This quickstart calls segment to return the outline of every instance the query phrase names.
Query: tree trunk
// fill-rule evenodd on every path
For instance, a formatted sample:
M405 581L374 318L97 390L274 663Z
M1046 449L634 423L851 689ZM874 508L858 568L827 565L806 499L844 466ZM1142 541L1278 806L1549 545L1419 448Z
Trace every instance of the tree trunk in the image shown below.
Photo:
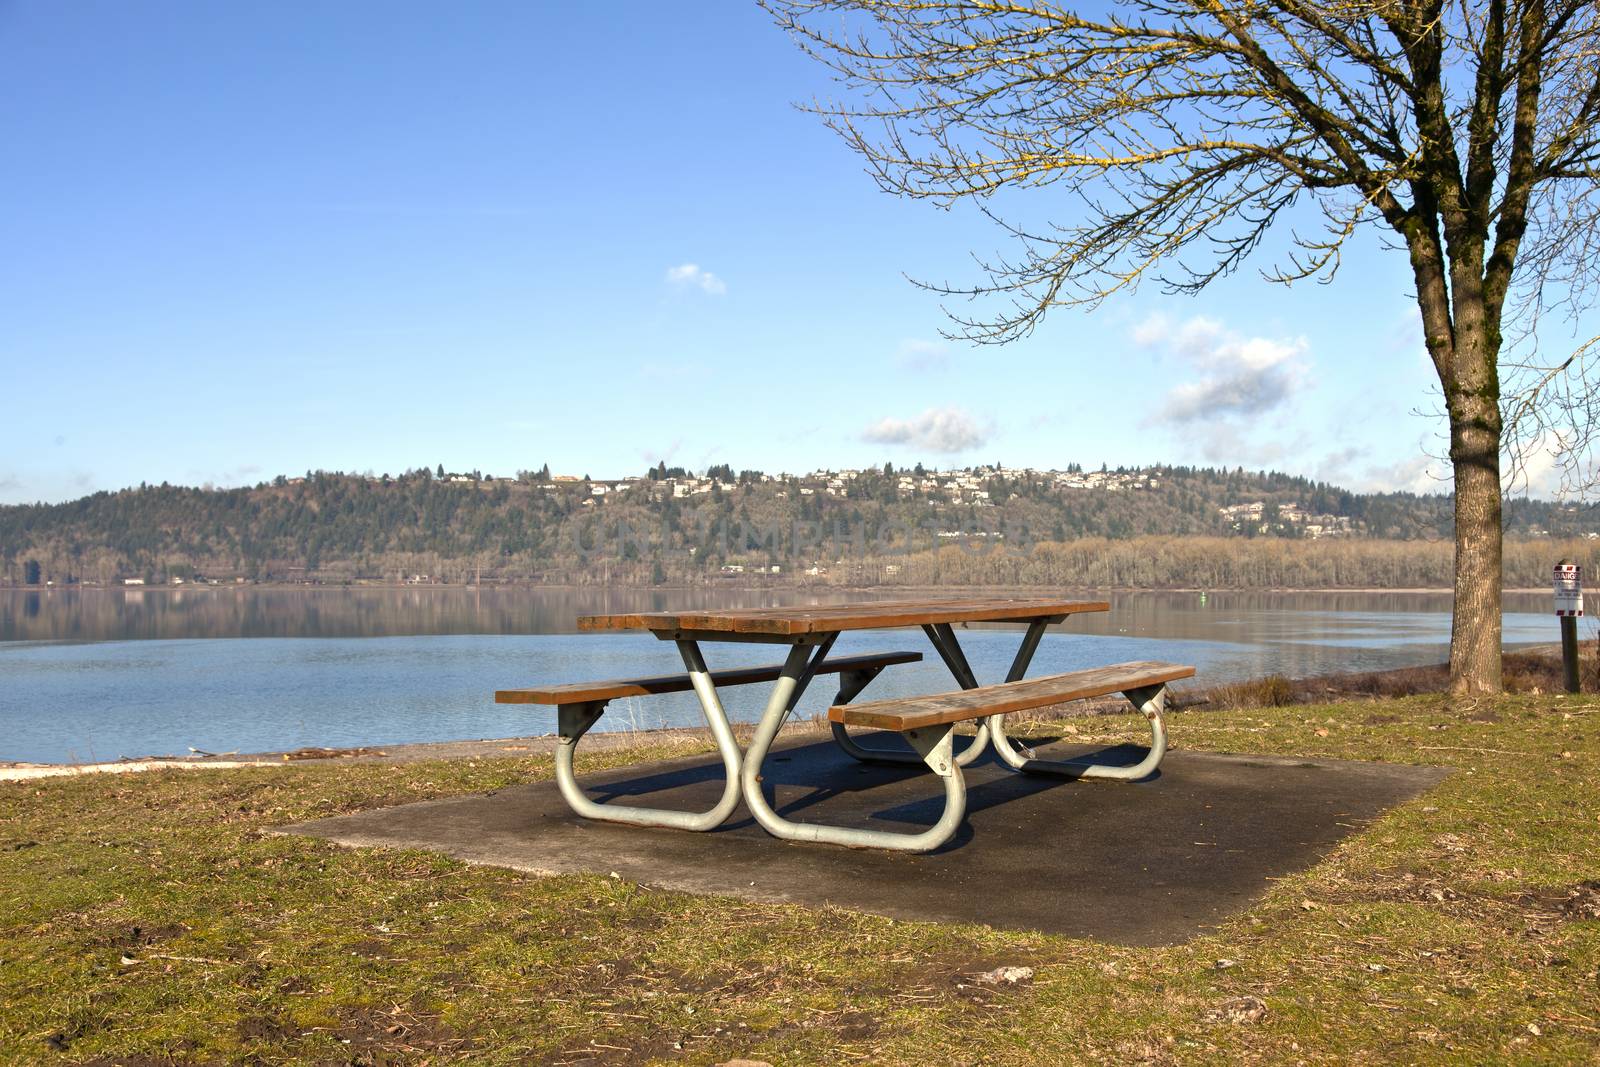
M1455 494L1454 610L1451 643L1451 692L1459 694L1497 693L1501 690L1502 604L1502 505L1500 471L1501 422L1498 404L1498 384L1494 359L1484 359L1481 344L1459 353L1476 363L1462 376L1461 387L1448 401Z

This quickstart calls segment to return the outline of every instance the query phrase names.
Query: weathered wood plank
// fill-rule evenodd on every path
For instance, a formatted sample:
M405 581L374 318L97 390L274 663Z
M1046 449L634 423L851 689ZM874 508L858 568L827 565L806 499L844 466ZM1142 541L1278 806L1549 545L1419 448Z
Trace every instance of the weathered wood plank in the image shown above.
M689 676L685 673L629 679L571 683L540 687L499 690L495 695L496 703L555 705L687 691L692 688ZM819 667L816 674L836 673L850 670L861 670L919 661L923 658L919 651L896 651L826 659ZM783 665L774 664L752 667L733 668L711 672L712 681L719 687L770 682L779 677Z
M810 606L713 611L636 613L579 617L578 628L582 631L636 630L746 633L785 636L874 628L919 626L943 623L1021 621L1042 618L1060 619L1076 613L1109 611L1109 603L1098 601L1075 601L1043 597L1023 598L979 597L876 602Z
M1151 661L1138 661L977 688L924 696L883 700L830 707L829 717L833 722L880 729L902 731L975 719L994 714L1018 712L1155 685L1193 676L1195 667Z

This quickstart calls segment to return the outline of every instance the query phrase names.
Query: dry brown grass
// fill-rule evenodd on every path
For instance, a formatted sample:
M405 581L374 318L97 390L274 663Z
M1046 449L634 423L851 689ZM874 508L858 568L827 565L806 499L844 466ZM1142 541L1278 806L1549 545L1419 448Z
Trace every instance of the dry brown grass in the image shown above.
M1293 680L1279 675L1220 685L1184 694L1174 702L1181 707L1206 707L1218 710L1275 707L1366 698L1375 700L1443 693L1449 688L1449 669L1445 664L1380 671L1333 674ZM1535 651L1506 654L1503 660L1504 687L1508 693L1536 695L1562 692L1564 684L1560 654ZM1587 648L1580 656L1580 675L1585 691L1600 691L1600 658Z
M1280 707L1299 702L1300 698L1295 682L1281 675L1274 674L1261 678L1216 686L1205 691L1205 699L1207 703L1226 708Z

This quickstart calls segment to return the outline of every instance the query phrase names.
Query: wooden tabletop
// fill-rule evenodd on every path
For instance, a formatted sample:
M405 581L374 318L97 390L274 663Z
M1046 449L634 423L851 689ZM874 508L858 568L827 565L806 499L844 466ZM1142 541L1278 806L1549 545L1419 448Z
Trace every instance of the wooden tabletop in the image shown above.
M768 635L782 637L865 629L952 623L1023 621L1045 618L1057 620L1076 613L1109 611L1109 603L1036 597L1032 598L975 597L851 603L845 604L709 611L638 613L579 617L579 631L636 630Z

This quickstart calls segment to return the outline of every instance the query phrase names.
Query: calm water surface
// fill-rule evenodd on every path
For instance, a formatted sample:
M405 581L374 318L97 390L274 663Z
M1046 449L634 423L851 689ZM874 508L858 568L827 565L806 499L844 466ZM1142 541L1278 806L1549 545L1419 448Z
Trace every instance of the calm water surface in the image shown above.
M811 595L801 591L558 589L479 590L447 588L329 590L196 588L176 590L0 591L0 760L57 761L204 751L269 751L311 745L390 744L552 732L551 710L493 704L495 688L682 670L675 647L643 634L575 634L578 614L692 607L721 608L905 597L905 593ZM1194 663L1206 684L1271 673L1295 676L1437 663L1445 657L1450 621L1446 594L1133 593L1116 595L1109 614L1077 617L1045 638L1032 664L1035 675L1144 657ZM869 696L885 697L951 689L951 679L918 630L846 633L835 647L840 654L889 649L923 650L926 662L892 668L873 683ZM692 694L614 702L603 724L616 728L701 724ZM1548 595L1507 595L1506 643L1550 643L1558 637ZM1019 637L1017 630L973 629L961 641L981 680L1002 678ZM712 667L781 660L769 646L705 645ZM729 689L724 702L736 720L758 717L765 687ZM807 693L799 714L822 712L834 690L824 681Z

